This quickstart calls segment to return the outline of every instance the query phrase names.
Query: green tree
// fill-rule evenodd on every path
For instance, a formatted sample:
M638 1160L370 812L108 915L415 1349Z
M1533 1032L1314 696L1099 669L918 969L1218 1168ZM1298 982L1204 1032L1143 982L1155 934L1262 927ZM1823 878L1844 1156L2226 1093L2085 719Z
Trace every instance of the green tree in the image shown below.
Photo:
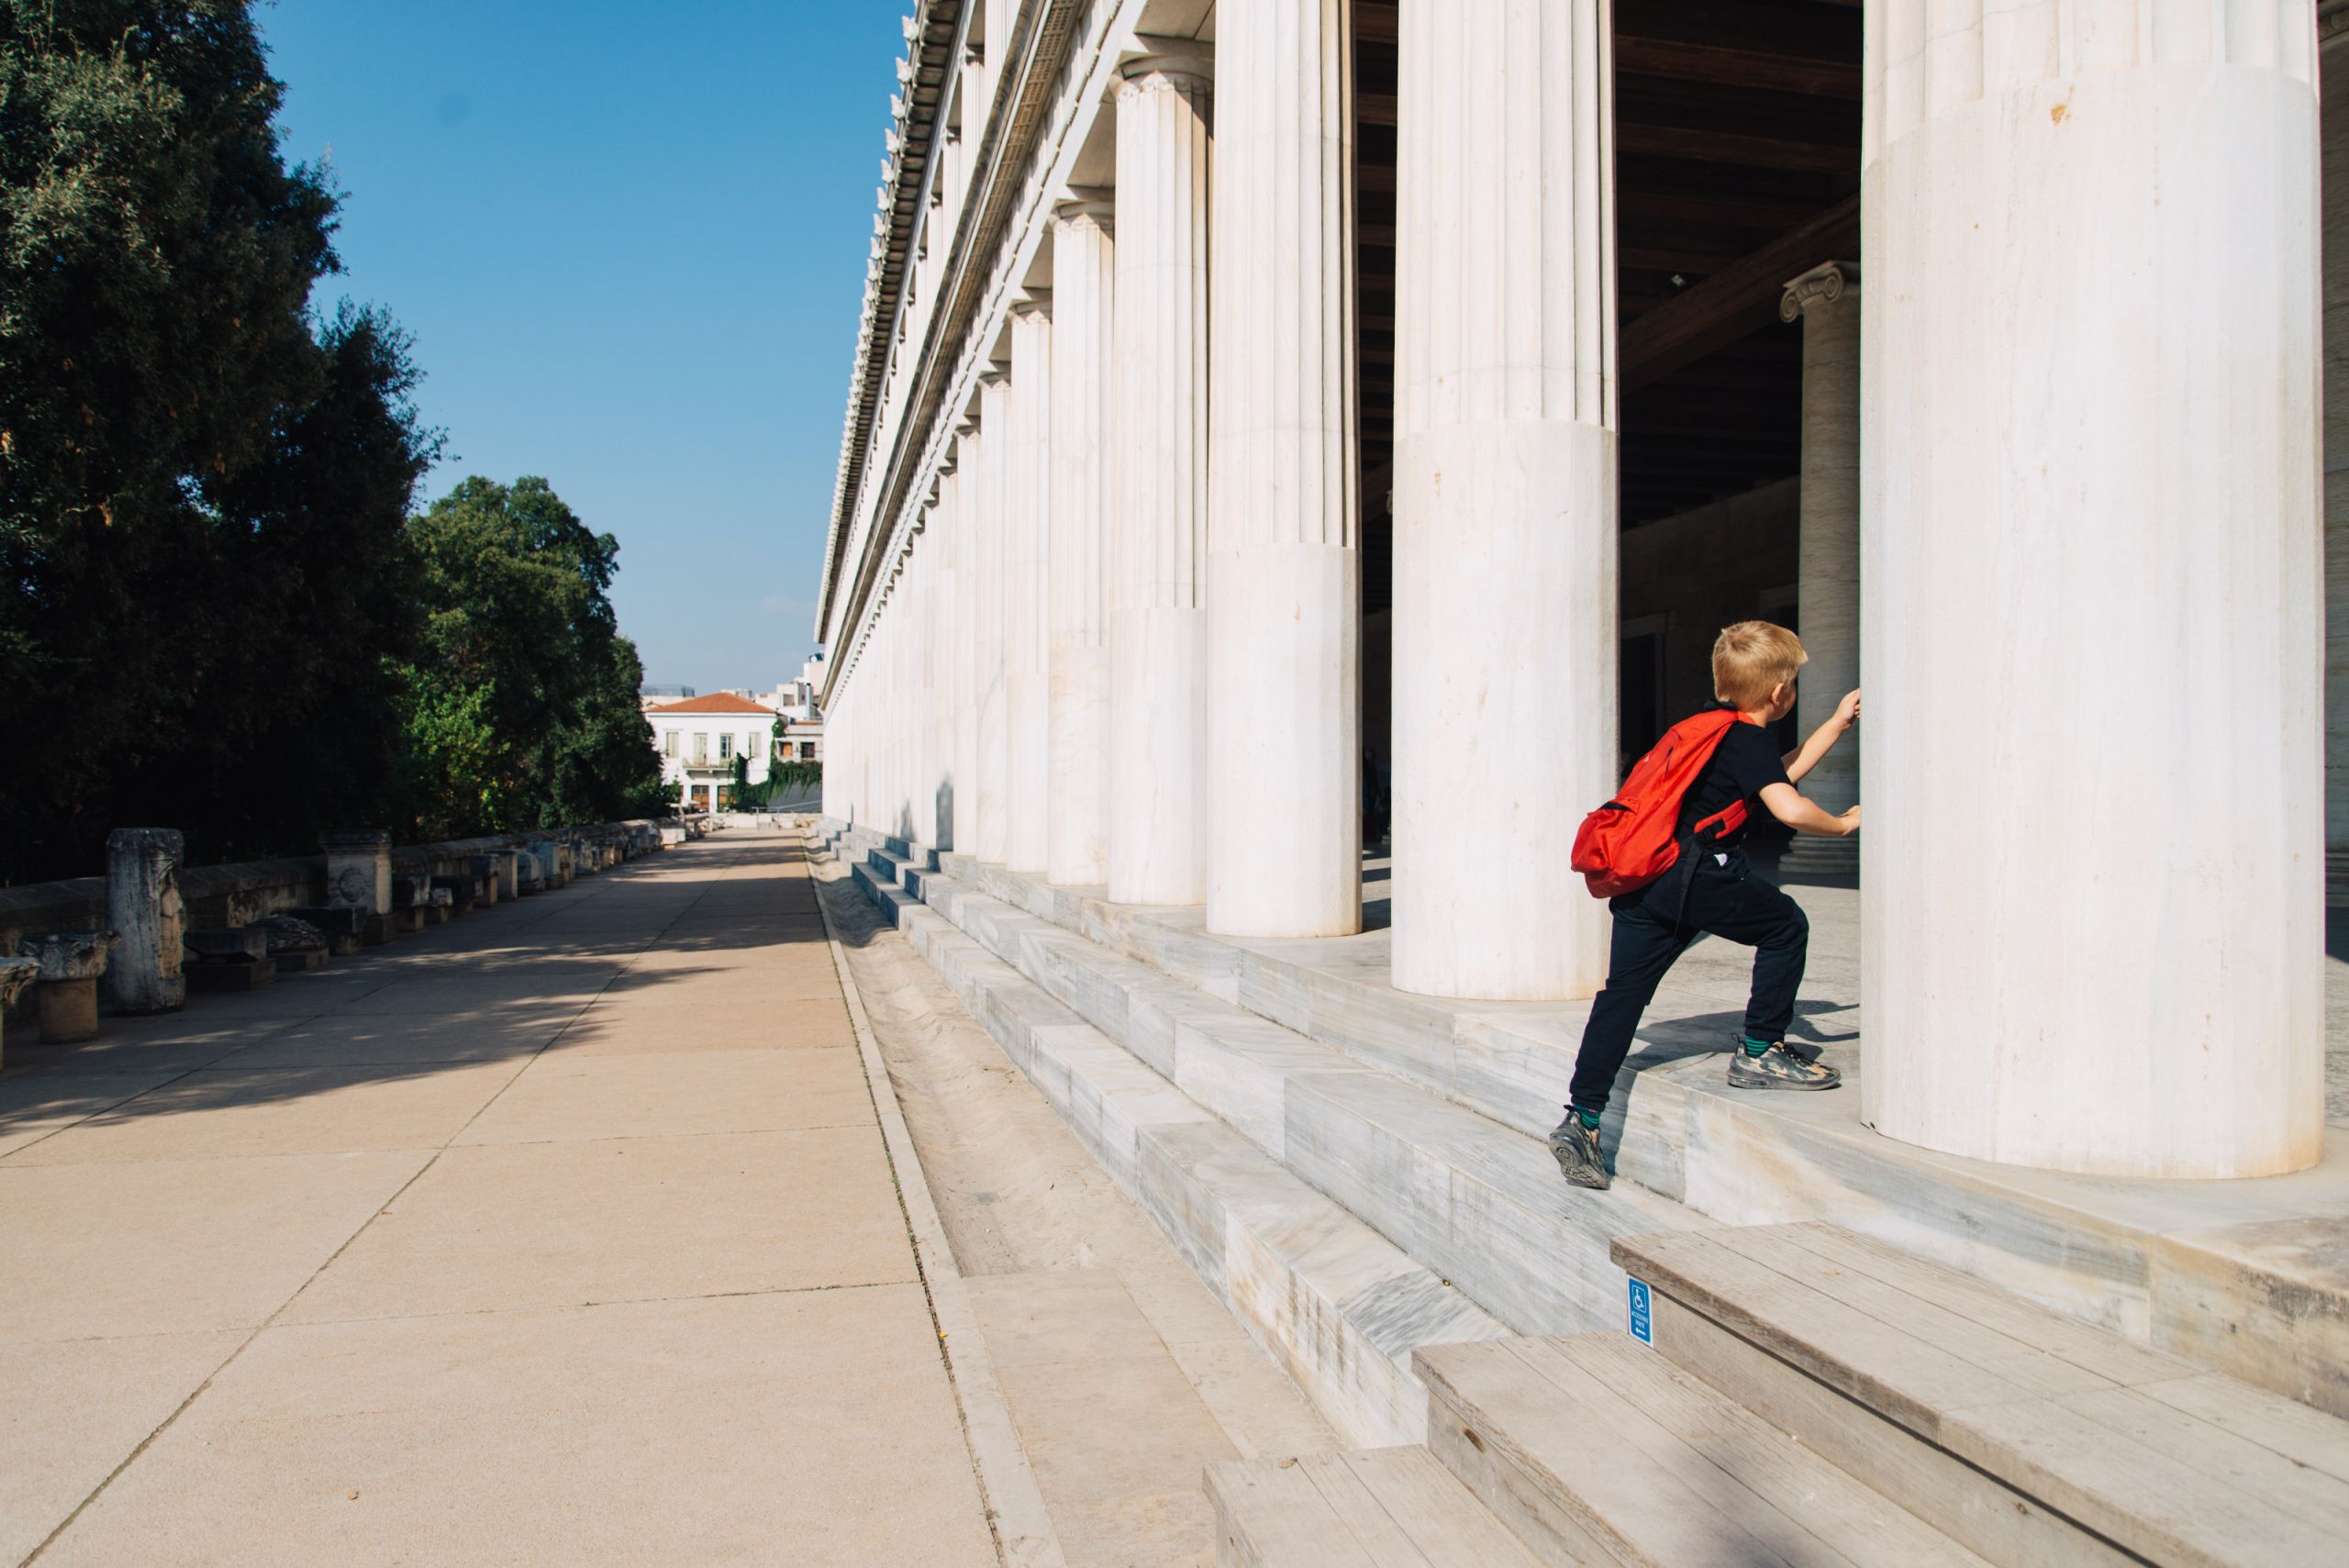
M323 821L362 818L391 769L399 686L381 657L406 658L415 623L400 532L434 442L415 418L408 344L381 315L346 310L323 323L307 310L313 284L339 266L331 243L338 201L323 168L284 162L274 123L281 99L244 0L0 0L0 651L10 675L0 686L0 880L90 872L108 828L136 818L184 826L199 858L304 847Z
M546 774L549 792L538 809L540 825L663 815L669 808L669 791L662 777L660 759L638 696L643 679L642 662L631 639L614 636L606 657L594 667L597 676L573 723L560 731L550 750Z
M426 617L420 657L407 667L411 792L405 814L421 832L508 830L610 817L660 808L659 762L636 696L642 672L633 646L618 635L607 591L617 568L618 542L585 527L541 477L524 477L510 486L470 476L411 523L407 533L419 562ZM463 760L463 766L438 766L435 759Z

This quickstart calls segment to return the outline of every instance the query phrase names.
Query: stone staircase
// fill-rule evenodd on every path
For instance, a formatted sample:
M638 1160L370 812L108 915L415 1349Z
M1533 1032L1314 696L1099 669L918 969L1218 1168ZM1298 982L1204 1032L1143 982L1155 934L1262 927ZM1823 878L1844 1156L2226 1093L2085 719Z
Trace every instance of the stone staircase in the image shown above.
M1564 1185L1520 1106L1494 1115L1506 1052L1438 1060L1411 1008L1374 1009L1297 965L1028 879L833 827L829 833L866 890L1343 1436L1363 1452L1220 1467L1209 1474L1224 1562L1234 1564L2117 1562L2349 1562L2349 1424L1834 1226L1814 1223L1724 1229L1681 1202L1698 1158L1671 1118L1698 1092L1692 1082L1630 1099L1648 1162L1602 1195ZM1648 1298L1653 1348L1623 1335L1631 1296Z
M2349 1561L2349 1423L2165 1356L1829 1226L1809 1224L1666 1235L1619 1243L1618 1255L1653 1291L1652 1347L1617 1332L1424 1347L1416 1357L1431 1403L1426 1449L1215 1466L1207 1478L1219 1524L1219 1561L1231 1568L1366 1568L1391 1563L1535 1563L1550 1568L1859 1568L1872 1564L2305 1565Z
M1620 1322L1626 1284L1608 1249L1614 1238L1702 1223L1679 1203L1628 1183L1604 1194L1565 1187L1543 1145L1456 1103L918 863L899 850L874 844L855 869L859 881L1008 1051L1288 1369L1341 1433L1364 1443L1417 1442L1425 1431L1424 1395L1409 1362L1416 1346L1450 1340L1592 1329Z
M1943 1156L1884 1139L1860 1123L1857 1051L1831 1045L1848 1092L1822 1096L1741 1095L1721 1083L1720 1051L1744 995L1743 954L1698 948L1679 967L1648 1018L1609 1113L1619 1198L1645 1207L1646 1219L1601 1205L1590 1218L1609 1234L1703 1220L1748 1226L1820 1218L1954 1267L2084 1320L2349 1418L2349 1105L2339 1115L2321 1166L2258 1181L2182 1183L2071 1176ZM1202 1020L1185 1034L1195 1071L1219 1039L1309 1047L1292 1085L1262 1081L1288 1073L1280 1051L1253 1049L1254 1123L1298 1145L1270 1151L1421 1261L1450 1268L1419 1233L1409 1240L1302 1160L1326 1158L1307 1108L1338 1096L1406 1117L1413 1170L1443 1191L1461 1169L1480 1179L1488 1166L1434 1153L1419 1133L1442 1126L1534 1179L1521 1191L1575 1229L1584 1220L1559 1208L1539 1139L1555 1120L1586 1005L1451 1002L1398 993L1386 981L1384 931L1319 941L1241 940L1208 934L1199 909L1111 906L1094 889L1059 887L967 858L832 825L829 830L870 894L944 917L1142 1061L1163 1069L1172 1058L1172 1016L1187 1008ZM1856 997L1855 957L1815 940L1813 989ZM1469 1294L1522 1332L1589 1326L1514 1311L1510 1296L1485 1282ZM1590 1299L1605 1304L1618 1288L1597 1237L1585 1238ZM1390 885L1374 867L1364 893L1375 911ZM1339 1086L1320 1074L1349 1066L1376 1073ZM1815 915L1815 938L1833 928L1832 904ZM1486 1257L1479 1239L1465 1235L1472 1261Z

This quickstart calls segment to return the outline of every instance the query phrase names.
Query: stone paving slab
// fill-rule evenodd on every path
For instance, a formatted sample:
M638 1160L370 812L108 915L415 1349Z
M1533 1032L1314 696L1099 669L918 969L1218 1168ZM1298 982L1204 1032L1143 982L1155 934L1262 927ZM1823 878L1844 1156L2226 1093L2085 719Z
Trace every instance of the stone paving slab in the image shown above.
M67 1128L13 1156L7 1168L100 1162L208 1159L384 1150L438 1150L466 1126L523 1068L522 1061L511 1060L479 1065L440 1064L433 1067L321 1066L250 1069L239 1063L192 1072L138 1098Z
M0 1156L170 1082L173 1073L151 1069L142 1073L10 1074L0 1078Z
M240 1070L299 1066L351 1066L389 1067L529 1058L555 1040L580 1014L578 1006L561 1006L491 1008L456 1019L441 1014L360 1016L347 1013L286 1026L240 1051L222 1064Z
M263 1333L41 1559L41 1568L234 1563L240 1568L367 1568L375 1564L679 1564L787 1562L797 1568L890 1564L983 1568L996 1559L937 1356L906 1353L932 1336L918 1286L880 1288L277 1328Z
M898 1283L916 1276L876 1129L867 1127L681 1138L634 1138L451 1148L284 1310L290 1323Z
M254 996L204 996L167 1019L112 1019L93 1046L10 1051L0 1105L0 1563L243 1564L990 1563L996 1551L873 1100L819 930L798 840L706 840L345 958ZM596 1000L656 946L663 953L621 1006Z
M38 1166L18 1165L23 1150L0 1162L0 1257L9 1261L0 1279L0 1342L260 1327L430 1160L429 1152L414 1151Z
M562 1053L540 1062L455 1139L458 1144L547 1141L555 1139L670 1137L868 1126L874 1109L863 1068L852 1046L789 1051Z
M1104 1269L973 1277L968 1289L1006 1397L1068 1562L1136 1568L1208 1568L1213 1561L1213 1519L1198 1479L1205 1465L1238 1457L1222 1429L1114 1273Z
M692 1007L640 1006L591 1008L561 1035L551 1049L557 1054L769 1050L805 1047L835 1048L852 1043L852 1036L844 1006L835 997L789 1000L764 1005L743 1003Z
M0 1468L0 1562L22 1561L248 1340L241 1329L57 1340L0 1340L0 1448L8 1456Z

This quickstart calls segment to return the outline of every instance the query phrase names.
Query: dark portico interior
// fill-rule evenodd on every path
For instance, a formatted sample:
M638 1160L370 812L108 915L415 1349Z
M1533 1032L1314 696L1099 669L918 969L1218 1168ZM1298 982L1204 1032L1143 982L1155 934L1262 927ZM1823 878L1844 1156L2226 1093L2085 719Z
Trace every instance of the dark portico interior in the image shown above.
M1785 284L1825 261L1858 261L1863 15L1857 0L1615 0L1614 45L1623 671L1622 747L1634 756L1667 724L1709 699L1709 642L1726 621L1759 615L1794 625L1802 328L1778 316ZM1392 471L1398 7L1389 0L1356 0L1357 205L1366 744L1370 754L1373 831L1380 826L1387 738L1393 525L1386 504Z

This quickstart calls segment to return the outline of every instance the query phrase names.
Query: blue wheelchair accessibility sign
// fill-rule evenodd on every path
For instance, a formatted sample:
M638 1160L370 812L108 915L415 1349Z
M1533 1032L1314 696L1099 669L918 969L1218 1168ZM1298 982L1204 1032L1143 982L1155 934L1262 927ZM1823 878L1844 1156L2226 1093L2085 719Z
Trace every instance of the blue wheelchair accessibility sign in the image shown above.
M1635 1339L1645 1344L1653 1344L1651 1286L1634 1277L1629 1279L1629 1330Z

